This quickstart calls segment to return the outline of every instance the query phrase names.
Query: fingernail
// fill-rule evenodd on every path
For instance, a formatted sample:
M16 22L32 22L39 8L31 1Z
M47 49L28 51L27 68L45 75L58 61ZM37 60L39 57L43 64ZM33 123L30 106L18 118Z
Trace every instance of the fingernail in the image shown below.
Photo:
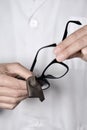
M59 55L58 54L57 59L60 63L61 62L65 59L63 54Z

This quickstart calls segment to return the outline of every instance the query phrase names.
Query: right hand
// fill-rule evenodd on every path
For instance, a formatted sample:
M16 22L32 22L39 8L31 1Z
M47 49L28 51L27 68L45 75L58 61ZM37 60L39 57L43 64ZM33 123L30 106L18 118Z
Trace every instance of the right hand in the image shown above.
M3 63L5 64L0 64L0 108L3 109L12 109L16 107L21 101L28 97L28 94L26 85L26 81L22 80L20 80L16 78L14 78L18 75L24 78L25 79L26 79L31 76L32 76L32 73L26 68L20 64L18 63Z

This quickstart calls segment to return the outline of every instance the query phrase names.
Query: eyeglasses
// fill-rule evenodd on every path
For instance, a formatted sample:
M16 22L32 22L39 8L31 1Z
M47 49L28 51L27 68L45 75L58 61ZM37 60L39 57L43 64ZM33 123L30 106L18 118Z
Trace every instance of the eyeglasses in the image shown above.
M44 96L43 91L44 90L48 89L50 86L50 81L49 83L48 79L55 79L53 80L61 78L66 75L69 70L69 68L65 63L61 62L59 62L55 59L54 59L45 67L40 76L33 76L29 77L26 81L26 83L28 90L29 97L32 98L33 96L33 98L37 97L41 100L39 101L43 101L44 100ZM34 59L31 67L30 70L31 71L33 72L35 68L39 54L42 50L48 48L46 49L50 48L55 47L58 45L55 43L53 44L51 44L40 48L37 52ZM63 36L62 41L67 37L68 33L68 29L69 23L73 23L79 25L80 25L82 24L78 21L68 21L65 27L64 35ZM24 80L26 80L18 75L16 78Z
M69 70L69 68L65 63L61 62L59 62L55 59L53 59L44 69L42 73L39 77L36 77L36 79L40 84L43 90L48 89L50 87L50 83L49 83L48 79L57 79L61 78L66 75ZM56 47L57 45L55 42L54 44L48 45L40 48L37 52L32 65L30 71L32 71L33 72L38 58L39 52L46 48ZM62 41L67 37L68 31L68 27L69 23L74 23L80 25L82 24L78 21L68 21L65 28L64 34L62 40Z

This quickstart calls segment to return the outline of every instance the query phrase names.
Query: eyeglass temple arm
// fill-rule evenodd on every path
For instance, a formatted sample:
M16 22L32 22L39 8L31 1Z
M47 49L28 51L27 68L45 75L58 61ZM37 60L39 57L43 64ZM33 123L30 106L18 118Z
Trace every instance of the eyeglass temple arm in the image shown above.
M36 63L38 54L40 51L41 50L48 47L56 47L56 43L55 43L48 45L40 48L37 52L33 62L31 67L30 70L31 71L35 70L34 69L34 67Z
M80 21L77 21L71 20L67 22L64 33L62 40L63 40L67 37L68 31L69 22L70 23L74 23L78 25L82 25Z

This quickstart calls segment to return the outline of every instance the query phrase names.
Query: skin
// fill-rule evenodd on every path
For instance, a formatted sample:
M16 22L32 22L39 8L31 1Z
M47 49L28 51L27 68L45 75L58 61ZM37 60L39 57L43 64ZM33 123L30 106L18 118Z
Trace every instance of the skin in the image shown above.
M3 109L12 109L16 107L21 101L28 97L28 94L26 85L26 81L17 79L17 78L14 77L18 75L19 75L24 78L26 79L30 76L32 76L32 73L27 69L25 67L18 63L9 63L5 64L0 64L0 108Z
M9 63L5 64L0 64L0 108L5 109L12 109L16 107L21 101L28 97L28 95L26 85L26 81L20 80L16 78L14 78L18 75L26 79L30 76L32 76L32 73L26 68L20 64L18 63ZM87 61L87 25L83 27L76 31L70 35L63 41L59 44L57 46L54 50L54 52L56 56L57 61L59 61L61 62L67 59L78 57L84 60L85 61Z
M54 52L56 56L57 61L60 61L61 62L67 59L78 57L84 60L85 61L87 61L87 25L84 26L70 35L63 41L59 44L57 46L54 50Z

